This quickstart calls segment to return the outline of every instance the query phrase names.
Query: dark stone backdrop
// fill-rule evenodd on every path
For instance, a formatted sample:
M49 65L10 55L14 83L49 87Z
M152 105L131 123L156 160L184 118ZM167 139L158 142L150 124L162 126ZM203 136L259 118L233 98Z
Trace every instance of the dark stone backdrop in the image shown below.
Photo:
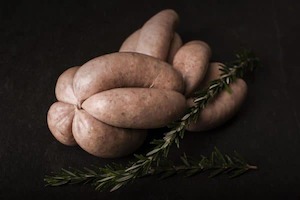
M300 199L300 158L300 110L299 83L300 68L297 58L299 57L300 13L300 1L252 1L225 0L185 1L149 1L145 0L133 1L78 1L17 1L13 0L0 3L0 151L0 199L136 199L255 199ZM57 78L66 69L72 66L80 65L97 56L116 51L127 36L142 25L151 16L164 8L174 8L179 14L182 20L178 31L185 42L195 39L202 39L211 45L213 52L212 61L228 61L232 59L235 51L244 46L253 49L262 61L263 67L247 80L249 90L247 99L237 116L222 127L205 133L187 134L181 144L181 150L171 149L170 158L176 159L184 151L192 156L207 155L216 145L221 151L229 154L236 150L250 162L259 166L259 170L244 175L232 180L222 176L210 179L204 174L189 178L177 176L162 181L152 177L139 180L132 184L113 193L100 193L87 186L44 187L43 176L61 168L103 165L112 161L126 163L131 157L109 160L94 157L77 147L66 147L55 140L48 129L46 122L46 114L49 107L55 100L54 89ZM149 146L145 144L140 150L141 152ZM152 135L160 136L160 130Z

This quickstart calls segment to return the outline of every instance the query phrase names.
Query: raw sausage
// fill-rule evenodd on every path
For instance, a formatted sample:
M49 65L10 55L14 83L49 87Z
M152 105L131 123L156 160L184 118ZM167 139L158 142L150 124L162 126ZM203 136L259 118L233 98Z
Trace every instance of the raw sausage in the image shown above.
M127 87L132 87L155 88L174 90L179 92L183 92L184 88L183 80L181 75L167 63L143 54L126 52L118 52L98 57L88 62L78 69L74 77L73 87L75 95L79 101L79 105L86 99L96 93L114 88Z
M221 125L231 118L236 114L246 97L247 93L247 85L243 79L237 79L236 81L230 84L231 93L225 90L223 91L210 102L208 104L200 113L199 117L196 123L192 123L187 129L187 130L196 132L208 130L216 127ZM204 82L202 86L207 86L208 82L214 80L220 76L219 63L211 64L207 73L207 77ZM189 107L193 105L193 99L189 98L187 102Z
M81 148L93 155L98 156L104 158L111 158L124 156L130 154L142 145L145 139L147 134L147 130L129 129L113 127L102 122L97 120L85 111L76 109L76 112L72 128L74 137L77 142Z
M181 118L186 109L186 100L183 95L175 91L169 90L138 88L117 88L95 94L82 103L82 108L99 120L111 125L118 127L143 129L150 128L157 128L165 126L174 121Z
M209 46L205 42L199 41L192 41L183 45L177 52L173 60L173 65L175 69L179 71L182 75L184 80L185 86L185 96L188 97L193 93L205 76L211 55L211 50Z

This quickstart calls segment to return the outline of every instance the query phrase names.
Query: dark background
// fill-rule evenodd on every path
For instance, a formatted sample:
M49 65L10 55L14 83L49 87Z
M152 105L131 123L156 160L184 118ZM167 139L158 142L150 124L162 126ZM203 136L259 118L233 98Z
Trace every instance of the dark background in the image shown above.
M115 0L105 1L61 1L55 0L38 2L22 1L8 1L0 4L0 151L0 199L108 199L257 199L300 199L300 162L299 158L300 148L300 99L299 95L300 85L298 78L300 74L300 67L298 63L300 38L300 5L299 1L257 1L219 0L193 1L119 1ZM105 192L96 192L88 186L44 187L43 176L61 168L101 165L114 161L120 163L126 163L131 157L112 160L101 159L90 155L77 147L67 147L56 141L47 128L46 115L49 107L55 100L54 89L57 78L66 69L72 66L80 65L97 56L117 51L124 39L153 15L165 8L174 8L182 18L178 31L184 42L196 39L204 40L210 45L213 51L212 61L228 61L232 59L235 52L242 47L252 48L262 61L263 67L257 70L254 76L247 78L249 90L247 98L238 115L222 127L205 133L187 134L181 144L181 150L171 149L170 158L175 159L184 151L193 156L208 155L216 145L221 151L230 154L236 150L252 164L258 165L259 170L248 173L236 179L229 179L225 176L209 179L205 173L188 179L179 175L162 181L152 177L139 180L132 184L113 193ZM149 147L146 143L139 151L142 152Z

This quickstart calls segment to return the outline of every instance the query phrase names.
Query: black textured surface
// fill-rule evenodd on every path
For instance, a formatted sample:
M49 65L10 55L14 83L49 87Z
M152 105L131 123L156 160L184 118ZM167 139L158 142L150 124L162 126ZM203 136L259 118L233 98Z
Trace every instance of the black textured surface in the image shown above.
M60 1L56 0L31 3L27 1L10 1L0 4L0 128L0 199L124 199L230 199L300 199L300 161L299 157L300 147L300 98L298 93L300 89L300 67L298 63L300 39L299 15L300 5L299 1L241 1L235 0L191 1L106 1ZM96 164L103 165L112 161L93 157L77 147L66 147L55 140L47 128L46 115L49 106L55 101L54 90L56 80L63 71L71 66L83 64L90 59L103 54L117 51L123 40L132 32L138 28L151 16L164 8L174 8L179 14L182 20L178 31L185 42L194 39L204 40L212 46L214 61L226 61L233 58L233 53L243 46L253 49L262 60L263 68L259 69L253 78L247 80L249 91L246 101L237 116L225 125L215 130L199 134L187 134L181 145L181 150L191 155L209 154L215 145L222 151L230 154L236 149L250 162L259 166L259 170L232 180L222 176L210 180L205 174L189 178L178 176L162 181L152 177L143 179L113 193L100 193L87 186L44 187L43 177L52 171L56 171L62 167L81 167ZM175 159L181 153L173 149L170 156ZM125 163L129 158L113 160Z

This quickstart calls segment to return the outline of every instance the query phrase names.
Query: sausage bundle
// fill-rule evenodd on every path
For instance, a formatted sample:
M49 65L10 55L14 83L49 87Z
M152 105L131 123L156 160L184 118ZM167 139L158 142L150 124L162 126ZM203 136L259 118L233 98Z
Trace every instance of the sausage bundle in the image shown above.
M191 96L196 90L203 88L210 81L219 77L218 63L210 63L211 51L209 45L202 41L191 41L183 45L180 35L175 32L179 19L177 12L168 9L160 12L148 20L145 24L126 39L118 52L101 56L91 60L79 67L72 67L63 72L58 79L55 90L55 94L58 101L53 104L48 111L47 120L49 128L56 139L66 145L78 145L86 151L96 156L107 158L119 157L130 154L143 144L147 134L147 129L164 127L173 121L180 119L185 113L187 107L194 105ZM186 129L190 131L201 131L216 127L234 115L246 96L247 86L243 80L239 79L231 85L232 93L223 92L212 101L200 114L198 121Z

